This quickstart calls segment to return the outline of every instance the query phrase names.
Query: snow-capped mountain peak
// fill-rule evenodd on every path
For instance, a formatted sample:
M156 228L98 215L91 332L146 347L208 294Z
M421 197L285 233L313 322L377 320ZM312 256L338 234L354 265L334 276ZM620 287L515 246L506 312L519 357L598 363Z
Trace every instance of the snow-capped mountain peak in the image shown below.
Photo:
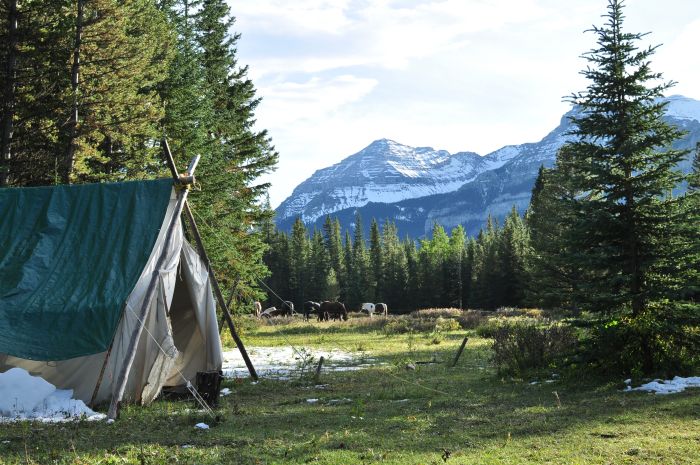
M461 224L471 233L478 231L489 214L497 218L503 218L514 205L522 212L529 203L532 186L541 165L548 167L554 164L557 151L570 138L571 118L580 114L580 109L573 108L562 117L560 124L538 142L503 147L483 157L473 152L451 153L429 147L411 147L389 139L376 140L360 151L331 166L317 171L299 186L276 210L278 226L286 230L299 215L306 224L320 222L326 214L337 214L347 226L350 222L356 209L366 218L393 218L404 233L419 236L429 232L435 221L448 228ZM692 149L700 139L700 101L677 95L666 98L666 120L683 130L686 135L673 146ZM690 169L689 157L678 166L686 172Z
M373 142L360 151L329 167L317 171L295 189L291 196L277 208L278 221L301 215L304 222L314 221L320 217L346 208L361 207L371 202L393 202L452 191L471 179L487 165L477 153L463 152L454 155L444 150L436 150L430 147L412 147L387 139L380 139Z

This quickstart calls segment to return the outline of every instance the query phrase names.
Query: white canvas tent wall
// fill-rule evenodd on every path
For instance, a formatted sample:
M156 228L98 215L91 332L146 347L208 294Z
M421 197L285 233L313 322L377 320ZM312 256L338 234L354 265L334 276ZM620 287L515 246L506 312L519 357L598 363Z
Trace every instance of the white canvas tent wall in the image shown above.
M133 364L128 372L123 400L144 403L152 401L164 386L182 385L188 380L193 382L198 371L219 370L222 365L222 353L210 276L204 263L192 247L185 241L178 211L176 190L171 187L169 201L152 249L135 285L123 303L123 310L112 339L112 345L99 352L60 360L29 359L12 355L12 350L0 351L0 373L14 367L21 367L63 389L73 389L76 398L89 402L103 372L94 400L98 402L107 401L114 397L118 388L118 376L128 359L128 350L131 339L140 325L138 314L148 293L147 289L159 258L162 265L158 270L155 291L147 304L148 310L144 328L137 341ZM0 347L10 347L7 338L12 329L8 325L17 324L17 335L28 332L3 304L2 283L0 285L0 334ZM1 203L11 197L1 195L14 189L0 190L0 213L13 207ZM0 280L3 276L2 265L9 262L0 252ZM70 217L69 220L82 221L89 225L91 219ZM88 186L59 186L65 189L80 189ZM11 301L13 295L5 289L6 301ZM61 334L62 338L80 337L74 334ZM12 269L12 256L6 269ZM89 307L89 303L81 302L81 306ZM3 236L0 224L0 243ZM25 271L21 279L27 280ZM88 209L87 216L95 209Z

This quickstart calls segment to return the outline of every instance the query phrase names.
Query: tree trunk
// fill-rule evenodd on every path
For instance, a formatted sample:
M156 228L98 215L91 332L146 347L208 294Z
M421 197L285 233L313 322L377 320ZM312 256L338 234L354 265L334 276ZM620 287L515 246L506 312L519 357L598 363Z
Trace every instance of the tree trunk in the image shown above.
M80 60L80 54L82 42L83 16L84 0L77 0L77 10L73 58L71 73L72 105L69 126L70 133L68 150L62 175L62 181L65 185L70 183L70 177L74 169L75 153L77 148L78 126L79 117L78 110L78 103Z
M18 36L18 23L17 0L10 0L8 7L8 51L3 94L4 105L3 120L0 174L0 187L8 186L10 173L10 163L12 156L12 141L14 129L13 124L14 117L16 68Z

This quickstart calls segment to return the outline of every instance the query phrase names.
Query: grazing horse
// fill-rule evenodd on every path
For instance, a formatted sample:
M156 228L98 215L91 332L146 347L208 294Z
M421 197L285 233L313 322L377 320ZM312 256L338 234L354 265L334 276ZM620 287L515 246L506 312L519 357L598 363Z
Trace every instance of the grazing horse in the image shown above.
M366 313L371 317L375 311L375 304L371 303L363 303L360 311Z
M311 313L319 313L320 307L320 303L312 301L306 301L303 305L303 312L304 320L308 320Z
M268 308L263 311L260 316L266 318L271 318L271 317L284 315L284 310L282 309L277 309L275 306Z
M294 311L294 306L293 302L289 301L284 301L281 308L284 311L283 315L288 316L293 316L295 312Z
M259 318L261 314L262 310L262 306L260 302L259 301L255 301L253 305L254 307L254 312L255 316Z
M327 322L329 318L339 318L342 320L348 320L348 314L344 304L340 302L335 302L325 301L320 304L319 317L319 321L326 320Z
M386 316L388 315L388 308L387 304L383 303L377 303L375 307L375 312L381 315Z

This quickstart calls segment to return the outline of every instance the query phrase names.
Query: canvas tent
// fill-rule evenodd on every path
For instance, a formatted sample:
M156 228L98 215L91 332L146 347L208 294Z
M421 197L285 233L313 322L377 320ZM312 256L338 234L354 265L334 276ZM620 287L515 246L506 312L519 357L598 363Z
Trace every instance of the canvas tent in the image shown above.
M73 389L75 397L87 402L120 399L144 403L152 401L164 386L177 386L194 379L198 371L219 370L222 365L222 353L212 289L212 278L205 263L184 238L180 215L186 198L177 182L167 179L118 183L0 189L0 373L14 367L21 367L63 389Z

